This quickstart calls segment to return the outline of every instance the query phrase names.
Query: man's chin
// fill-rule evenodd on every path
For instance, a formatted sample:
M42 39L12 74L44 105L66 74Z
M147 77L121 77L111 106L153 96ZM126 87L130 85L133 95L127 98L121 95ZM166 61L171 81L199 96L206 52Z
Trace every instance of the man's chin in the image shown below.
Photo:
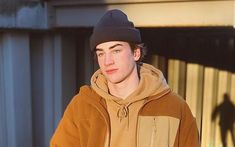
M123 82L123 80L119 79L110 79L109 77L108 82L111 84L119 84Z

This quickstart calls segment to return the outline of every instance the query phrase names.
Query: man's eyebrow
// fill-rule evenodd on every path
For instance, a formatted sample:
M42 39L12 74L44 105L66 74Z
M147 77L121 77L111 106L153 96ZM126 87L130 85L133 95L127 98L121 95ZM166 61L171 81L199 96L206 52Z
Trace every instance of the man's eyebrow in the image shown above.
M123 46L123 44L118 44L120 43L114 45L110 47L108 48L111 49L112 49L118 46Z
M103 49L97 48L95 48L95 51L103 51Z
M119 44L114 44L114 45L109 47L109 49L112 49L118 46L123 46L123 44L121 44L117 43ZM96 48L95 51L103 51L103 49L101 48Z

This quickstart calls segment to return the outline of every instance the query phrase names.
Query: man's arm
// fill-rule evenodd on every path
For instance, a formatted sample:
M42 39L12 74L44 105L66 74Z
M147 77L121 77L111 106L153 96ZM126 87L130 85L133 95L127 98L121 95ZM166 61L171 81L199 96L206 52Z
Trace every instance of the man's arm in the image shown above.
M179 146L182 147L200 147L200 141L199 134L196 122L196 120L193 116L190 109L189 108L187 104L185 104L184 108L183 106L182 118L180 126L179 135Z
M61 120L54 134L51 139L50 143L50 147L80 147L79 134L78 128L76 125L76 124L73 119L73 111L72 102L71 102L66 109L64 115Z

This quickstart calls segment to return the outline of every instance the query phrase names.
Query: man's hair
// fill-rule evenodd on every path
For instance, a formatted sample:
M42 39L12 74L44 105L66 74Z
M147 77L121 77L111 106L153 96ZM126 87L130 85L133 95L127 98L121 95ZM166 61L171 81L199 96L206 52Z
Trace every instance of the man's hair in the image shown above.
M145 43L138 44L130 42L128 42L129 45L133 53L134 53L135 50L139 48L141 53L141 55L138 61L135 61L139 64L141 64L141 62L142 62L144 58L147 53L147 49L145 45L143 44Z

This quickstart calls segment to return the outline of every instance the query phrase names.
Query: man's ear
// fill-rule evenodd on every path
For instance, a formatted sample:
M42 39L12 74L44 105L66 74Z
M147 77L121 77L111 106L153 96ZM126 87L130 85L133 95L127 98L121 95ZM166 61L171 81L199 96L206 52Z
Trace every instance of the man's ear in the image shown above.
M137 61L139 60L141 56L141 52L140 48L138 48L134 50L134 60Z

